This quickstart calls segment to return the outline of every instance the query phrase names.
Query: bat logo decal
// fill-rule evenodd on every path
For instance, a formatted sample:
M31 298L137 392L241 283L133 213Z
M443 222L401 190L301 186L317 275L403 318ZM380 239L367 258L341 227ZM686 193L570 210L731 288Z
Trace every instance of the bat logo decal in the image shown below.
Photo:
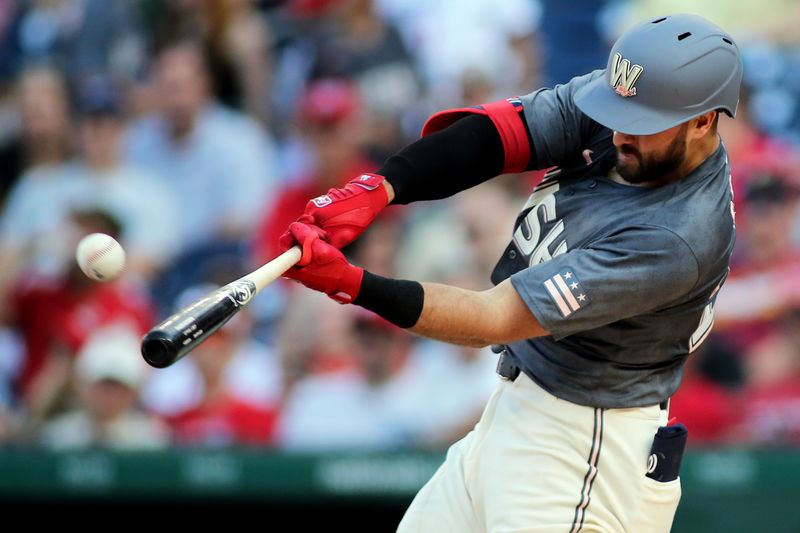
M255 294L255 286L250 280L239 280L229 285L228 297L239 307L242 307L248 304Z

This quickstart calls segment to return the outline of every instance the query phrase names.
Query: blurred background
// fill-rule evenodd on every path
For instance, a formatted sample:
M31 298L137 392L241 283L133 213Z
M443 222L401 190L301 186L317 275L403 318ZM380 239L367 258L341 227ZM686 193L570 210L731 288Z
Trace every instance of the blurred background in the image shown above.
M286 281L273 284L244 312L177 365L157 372L143 365L138 340L152 324L210 290L231 281L277 254L277 239L310 198L342 184L355 174L377 169L390 154L417 138L426 117L438 110L523 94L605 65L608 51L618 34L643 18L682 11L703 14L736 37L745 61L745 83L736 121L723 116L719 126L732 163L738 235L731 275L717 299L715 332L690 359L670 412L690 428L689 451L683 470L684 496L674 531L800 531L800 518L780 513L800 492L800 343L800 4L791 0L753 2L481 0L0 0L0 506L132 506L165 502L199 510L238 509L323 519L373 531L392 531L409 500L442 460L444 450L474 425L496 381L493 353L415 338L356 307L341 305ZM442 202L389 208L347 253L354 262L379 274L487 289L490 271L509 239L514 219L539 174L507 175ZM78 239L97 230L116 236L129 254L126 275L113 283L96 284L79 273L73 255Z

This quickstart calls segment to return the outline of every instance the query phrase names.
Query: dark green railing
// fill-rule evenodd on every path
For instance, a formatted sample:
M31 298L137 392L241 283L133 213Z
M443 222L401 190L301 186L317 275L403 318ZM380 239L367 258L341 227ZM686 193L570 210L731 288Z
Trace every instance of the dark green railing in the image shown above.
M112 453L104 450L69 453L48 453L36 450L0 450L0 500L40 499L66 501L86 500L115 502L166 497L174 501L195 502L211 496L216 501L278 501L299 505L323 502L350 505L367 503L403 507L442 461L442 455L429 453L293 455L251 450L174 450L150 453ZM794 512L796 502L800 500L800 451L767 451L719 450L715 451L695 451L687 455L682 471L683 497L673 531L680 533L761 533L800 533L800 513Z

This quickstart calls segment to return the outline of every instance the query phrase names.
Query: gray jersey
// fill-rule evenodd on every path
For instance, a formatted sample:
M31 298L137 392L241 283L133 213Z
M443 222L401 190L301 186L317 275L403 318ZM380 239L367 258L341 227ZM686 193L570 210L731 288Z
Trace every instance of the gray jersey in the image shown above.
M495 284L508 278L538 321L550 332L549 336L513 343L507 348L525 373L553 395L578 404L610 408L655 405L671 396L679 386L683 361L706 337L712 326L714 299L727 274L735 236L732 197L727 156L723 146L681 181L654 189L617 184L606 176L616 160L611 131L588 118L574 104L573 95L579 87L602 73L598 71L552 89L538 91L521 98L533 141L536 160L541 168L556 166L534 190L517 220L512 241L491 276Z

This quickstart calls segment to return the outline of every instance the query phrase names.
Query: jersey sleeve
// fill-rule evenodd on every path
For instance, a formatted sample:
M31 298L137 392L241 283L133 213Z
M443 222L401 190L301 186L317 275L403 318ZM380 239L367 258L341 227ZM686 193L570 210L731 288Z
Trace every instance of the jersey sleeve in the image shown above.
M581 112L574 102L574 94L582 87L604 73L601 69L591 73L574 78L567 83L550 89L541 89L520 98L524 109L524 114L533 143L534 166L537 170L556 166L564 166L572 159L580 155L582 149L587 147L593 137L601 132L604 128Z
M654 311L679 300L692 290L699 278L698 262L688 244L677 234L657 226L640 225L626 228L599 240L589 247L575 250L559 255L548 261L525 269L511 276L512 284L527 306L543 327L557 340L579 332L597 328L620 320Z

